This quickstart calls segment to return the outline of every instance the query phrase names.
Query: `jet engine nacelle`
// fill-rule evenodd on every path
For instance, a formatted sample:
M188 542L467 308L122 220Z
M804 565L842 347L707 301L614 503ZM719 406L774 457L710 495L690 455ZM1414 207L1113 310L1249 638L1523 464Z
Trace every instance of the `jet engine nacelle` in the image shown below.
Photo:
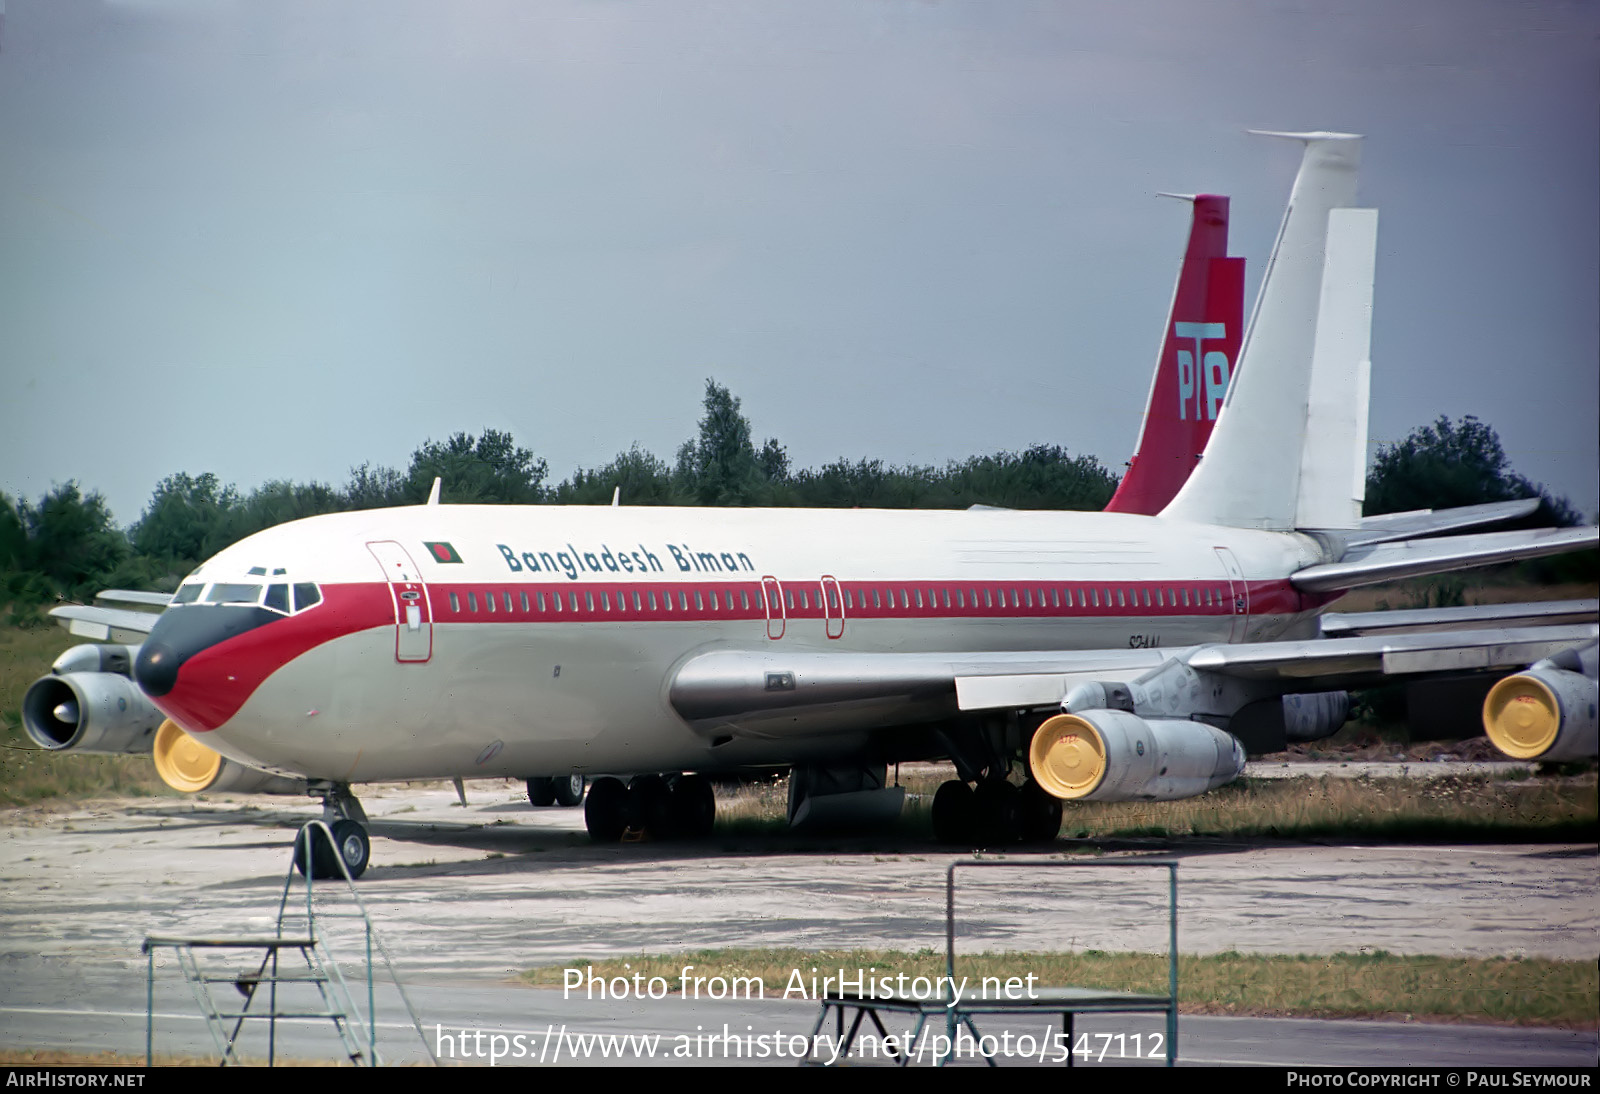
M184 732L161 713L129 678L116 672L78 671L47 675L35 681L24 694L22 709L25 732L39 747L52 751L82 754L153 754L158 774L169 787L186 792L219 792L303 794L305 781L274 775L224 758ZM87 645L76 647L58 659L57 664L128 663L128 647Z
M105 754L144 753L150 751L155 733L164 716L128 677L116 673L83 671L47 675L35 681L24 694L22 712L25 730L35 743L47 750Z
M1490 691L1484 703L1483 721L1491 742L1506 755L1523 760L1557 761L1594 759L1600 751L1597 710L1600 705L1600 687L1595 670L1594 645L1579 651L1570 651L1535 664L1528 670L1498 681Z
M1234 780L1244 769L1246 758L1242 744L1229 733L1204 723L1178 719L1143 718L1122 710L1100 709L1058 714L1045 721L1034 734L1029 753L1030 770L1041 787L1063 800L1150 801L1176 800L1197 795Z
M223 792L285 794L305 794L306 781L277 775L224 758L169 719L162 722L153 740L153 758L158 775L169 787L184 792Z

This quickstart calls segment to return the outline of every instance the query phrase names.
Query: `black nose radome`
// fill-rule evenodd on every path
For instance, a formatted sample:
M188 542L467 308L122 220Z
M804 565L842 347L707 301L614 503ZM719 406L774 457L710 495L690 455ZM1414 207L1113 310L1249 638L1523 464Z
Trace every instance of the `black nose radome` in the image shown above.
M183 661L167 643L159 643L147 638L142 645L134 667L135 679L141 689L148 695L155 697L167 694L175 684L178 670Z
M176 684L179 669L192 656L219 643L260 626L284 618L278 614L255 606L214 605L188 605L169 609L163 613L142 645L134 664L134 679L148 696L157 697L168 694Z

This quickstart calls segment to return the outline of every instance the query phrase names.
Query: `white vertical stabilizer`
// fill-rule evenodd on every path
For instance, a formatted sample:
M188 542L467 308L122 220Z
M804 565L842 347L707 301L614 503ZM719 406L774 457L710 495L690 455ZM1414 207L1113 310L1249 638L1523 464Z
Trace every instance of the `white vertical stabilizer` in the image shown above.
M1359 526L1364 497L1370 364L1370 339L1376 245L1377 209L1337 209L1330 211L1324 270L1313 354L1305 436L1301 453L1296 528L1351 529Z
M1322 133L1274 134L1304 141L1304 155L1263 281L1238 364L1213 433L1200 464L1162 515L1171 518L1247 528L1288 531L1297 525L1303 442L1306 431L1330 211L1354 203L1361 139L1355 135Z

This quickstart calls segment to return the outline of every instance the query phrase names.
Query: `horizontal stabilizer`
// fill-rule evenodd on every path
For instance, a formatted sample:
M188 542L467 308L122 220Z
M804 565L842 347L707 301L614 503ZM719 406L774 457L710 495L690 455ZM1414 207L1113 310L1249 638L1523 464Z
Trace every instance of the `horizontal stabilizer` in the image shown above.
M1342 533L1350 546L1367 545L1406 539L1411 539L1520 519L1532 515L1539 508L1540 498L1530 498L1514 501L1489 503L1438 510L1421 510L1364 517L1355 531Z
M1385 633L1389 634L1496 626L1509 627L1595 622L1600 615L1600 599L1571 600L1462 606L1349 613L1330 613L1320 618L1321 632L1325 637L1346 637L1367 634Z
M1429 575L1558 554L1595 547L1600 541L1600 528L1580 527L1487 533L1361 546L1348 549L1341 561L1310 566L1291 575L1290 584L1303 592L1330 592L1396 579Z

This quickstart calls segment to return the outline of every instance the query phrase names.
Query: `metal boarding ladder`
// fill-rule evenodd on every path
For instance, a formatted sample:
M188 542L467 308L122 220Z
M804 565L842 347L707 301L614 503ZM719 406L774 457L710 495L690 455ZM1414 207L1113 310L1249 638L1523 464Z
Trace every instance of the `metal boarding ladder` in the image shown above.
M312 820L299 829L280 899L275 932L272 936L192 939L149 936L141 947L147 958L146 1065L153 1065L155 952L170 947L204 1017L222 1067L243 1062L236 1052L246 1021L260 1020L268 1022L268 1066L275 1064L278 1019L327 1019L334 1023L346 1056L356 1066L376 1066L381 1063L376 1044L377 1030L373 951L377 951L433 1064L438 1063L405 988L341 857L336 853L331 831L324 821ZM290 896L297 871L295 860L314 864L313 837L318 833L326 842L330 860L337 863L356 908L354 912L317 911L312 869L305 871L305 911L290 908ZM361 920L365 946L366 1012L362 1013L319 928L319 921L344 918ZM200 952L260 950L263 957L254 972L219 973L202 965ZM280 1007L279 985L310 985L316 992L321 1008ZM244 999L238 1010L228 1010L212 995L211 984L231 983ZM304 967L283 968L286 950L299 954ZM265 1009L252 1010L263 985L267 986ZM296 933L286 933L286 924L299 924Z

